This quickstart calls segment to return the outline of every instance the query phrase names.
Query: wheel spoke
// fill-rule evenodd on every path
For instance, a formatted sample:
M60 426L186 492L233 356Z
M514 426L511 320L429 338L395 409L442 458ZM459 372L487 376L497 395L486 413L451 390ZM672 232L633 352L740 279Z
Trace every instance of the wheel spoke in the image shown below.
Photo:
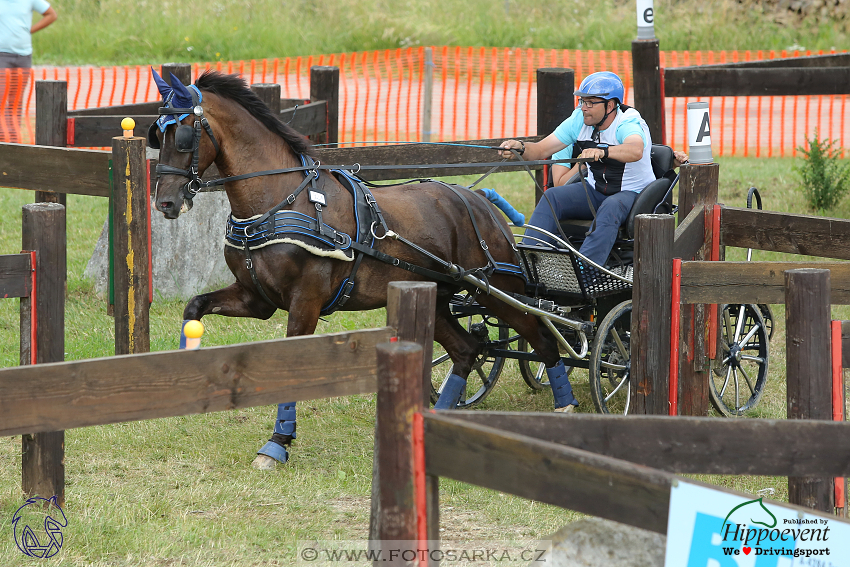
M727 343L731 341L734 334L734 330L732 326L730 314L728 308L723 311L724 324L726 332L726 341Z
M740 407L739 389L739 385L737 369L733 369L734 382L735 386L735 406L736 412Z
M482 384L486 384L487 383L488 373L484 372L482 363L475 368L475 370L482 382Z
M432 361L432 365L436 365L441 363L444 362L449 359L449 355L447 354L443 354L437 358Z
M721 399L724 396L729 380L732 371L732 367L731 365L727 367L727 371L723 386L721 389L720 394Z
M621 379L619 383L613 391L606 397L605 398L605 402L607 403L610 398L615 395L628 380L625 377Z
M544 363L539 363L538 366L537 370L535 374L535 378L538 382L542 382L544 373L545 373L546 368Z
M752 384L750 379L743 367L740 367L739 369L745 380L750 390L751 394L751 395L755 395L755 391Z
M758 357L750 355L742 355L742 360L746 360L755 362L759 364L759 365L763 365L765 362L765 358L762 357Z
M622 371L626 369L626 365L619 365L608 362L602 362L600 363L600 367L611 370Z
M738 318L736 322L734 337L732 342L738 343L741 331L742 331L745 320L745 305L741 304L739 308Z
M745 345L749 343L749 341L761 327L760 325L754 324L753 328L749 331L745 337L738 343L741 345Z
M627 415L629 410L631 396L630 395L630 384L629 373L627 372L623 379L624 381L628 381L629 383L627 387L627 394L626 403L624 411L624 415Z
M619 334L614 326L612 326L610 331L613 336L614 340L621 355L624 359L629 360L629 353L626 349L619 335Z

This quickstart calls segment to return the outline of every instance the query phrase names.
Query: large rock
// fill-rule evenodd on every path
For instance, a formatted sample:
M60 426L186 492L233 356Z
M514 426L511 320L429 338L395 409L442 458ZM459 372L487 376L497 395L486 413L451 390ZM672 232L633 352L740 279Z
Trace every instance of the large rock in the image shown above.
M666 537L660 534L599 518L587 518L568 524L549 537L552 542L552 548L544 555L546 567L643 567L664 565L665 559ZM537 562L530 565L544 564Z
M195 198L193 209L174 220L168 220L152 206L151 225L152 238L154 297L188 299L213 287L222 287L235 281L223 257L225 227L230 208L225 192L218 191L200 194ZM108 249L107 232L109 225L106 221L84 275L94 281L96 290L102 296L107 290Z

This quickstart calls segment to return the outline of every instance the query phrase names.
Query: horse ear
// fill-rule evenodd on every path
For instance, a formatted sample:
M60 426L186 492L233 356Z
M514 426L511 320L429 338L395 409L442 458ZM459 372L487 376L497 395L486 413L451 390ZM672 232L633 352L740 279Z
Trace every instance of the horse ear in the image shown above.
M189 101L189 105L191 105L192 98L191 94L188 90L175 75L171 72L171 85L174 90L177 97L186 99Z
M160 76L152 66L151 68L152 74L155 82L159 91L163 98L164 101L172 91L172 87L167 84Z

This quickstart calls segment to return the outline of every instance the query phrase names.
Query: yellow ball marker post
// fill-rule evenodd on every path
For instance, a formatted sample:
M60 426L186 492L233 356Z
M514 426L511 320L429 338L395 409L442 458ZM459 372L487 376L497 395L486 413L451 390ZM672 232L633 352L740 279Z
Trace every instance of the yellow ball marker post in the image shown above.
M202 322L197 320L184 320L180 340L180 349L185 350L195 350L200 348L201 340L205 330Z
M126 138L133 137L133 130L135 127L135 120L129 117L125 117L121 122L121 126L123 130L123 136Z

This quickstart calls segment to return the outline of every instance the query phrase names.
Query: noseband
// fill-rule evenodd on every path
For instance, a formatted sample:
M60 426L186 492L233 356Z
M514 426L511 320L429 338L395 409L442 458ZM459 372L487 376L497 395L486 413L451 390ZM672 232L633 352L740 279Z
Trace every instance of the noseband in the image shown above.
M169 97L165 102L166 106L159 108L158 112L159 116L173 115L176 119L175 147L180 152L193 154L190 170L181 169L165 164L158 163L156 167L156 175L178 175L190 179L180 190L181 197L185 200L191 201L194 197L205 185L198 173L199 149L203 126L213 143L216 153L215 160L220 151L220 147L204 114L199 93L194 87L189 87L189 91L192 97L193 108L178 108L173 106L173 97ZM158 126L155 121L151 126L148 133L148 140L151 147L155 149L161 149L155 131ZM180 123L180 115L191 114L195 116L194 126L185 125Z

